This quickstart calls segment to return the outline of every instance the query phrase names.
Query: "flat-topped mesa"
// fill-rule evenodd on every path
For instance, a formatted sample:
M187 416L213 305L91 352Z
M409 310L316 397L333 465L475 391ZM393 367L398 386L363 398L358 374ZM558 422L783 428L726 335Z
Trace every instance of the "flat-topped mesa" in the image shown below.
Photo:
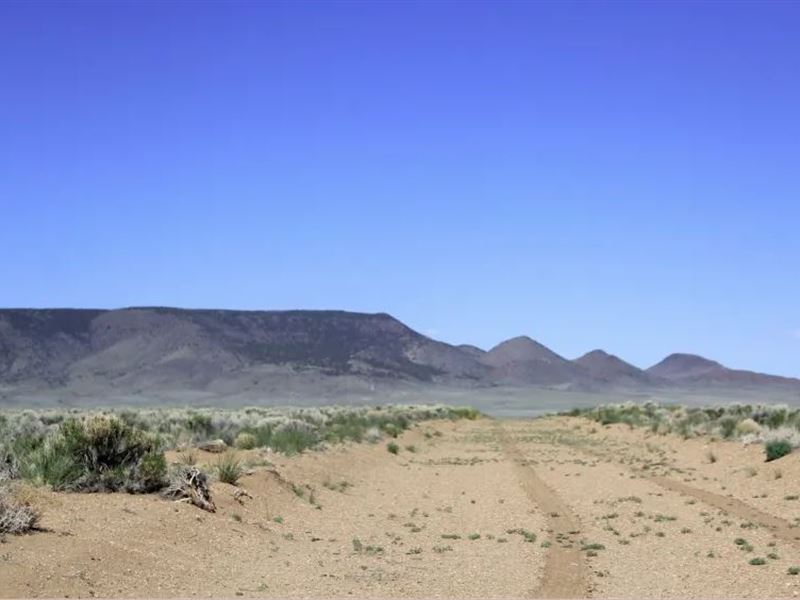
M147 307L112 310L0 310L0 383L28 382L35 387L67 386L77 381L110 384L118 389L164 387L187 389L205 389L221 379L229 380L237 374L254 372L233 387L264 379L266 366L287 367L289 374L315 368L325 375L345 375L425 382L451 378L479 379L489 370L475 358L453 346L427 338L386 313L371 314L329 310L249 311Z

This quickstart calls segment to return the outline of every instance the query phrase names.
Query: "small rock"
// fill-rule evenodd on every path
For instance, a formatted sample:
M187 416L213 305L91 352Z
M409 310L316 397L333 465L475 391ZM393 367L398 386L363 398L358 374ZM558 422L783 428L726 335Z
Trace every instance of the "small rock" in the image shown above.
M198 448L201 450L212 453L221 453L225 451L228 447L224 440L220 439L216 439L198 445Z

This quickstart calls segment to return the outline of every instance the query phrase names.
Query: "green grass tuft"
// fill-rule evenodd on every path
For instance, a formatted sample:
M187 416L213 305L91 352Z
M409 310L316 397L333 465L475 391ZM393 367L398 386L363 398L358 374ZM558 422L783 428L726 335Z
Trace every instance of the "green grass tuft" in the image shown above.
M232 485L237 485L238 481L243 474L244 470L242 462L235 451L227 451L220 455L215 465L216 471L220 481Z

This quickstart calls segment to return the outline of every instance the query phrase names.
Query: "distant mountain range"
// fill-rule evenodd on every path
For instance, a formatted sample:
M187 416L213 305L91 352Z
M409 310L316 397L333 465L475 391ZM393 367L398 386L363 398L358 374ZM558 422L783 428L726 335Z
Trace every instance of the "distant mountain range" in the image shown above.
M61 394L86 397L107 394L145 395L163 390L187 390L229 396L302 390L310 394L338 389L365 390L403 386L449 386L459 388L532 387L593 392L675 389L738 389L800 391L800 380L726 368L715 361L688 354L674 354L644 371L602 350L594 350L572 361L523 335L503 342L488 351L469 345L455 346L428 338L387 314L369 314L340 311L263 311L195 310L152 307L112 310L68 309L0 309L0 400L19 394Z

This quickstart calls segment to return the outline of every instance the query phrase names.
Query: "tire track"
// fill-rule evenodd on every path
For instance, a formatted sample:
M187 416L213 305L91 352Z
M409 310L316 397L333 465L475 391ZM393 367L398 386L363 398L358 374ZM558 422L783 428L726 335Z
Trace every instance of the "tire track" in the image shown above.
M618 461L610 461L606 455L586 448L582 448L577 451L588 456L608 462L613 462L627 472L641 476L646 480L664 489L692 497L710 506L726 512L736 517L756 523L767 528L779 539L795 545L800 546L800 527L794 525L788 521L754 507L741 500L731 497L718 494L684 483L663 475L655 476L648 475L646 471L640 468L632 468Z
M538 598L585 598L589 596L586 575L587 567L576 536L580 534L580 522L565 502L539 478L534 469L529 466L524 456L501 423L497 423L495 428L502 452L509 461L516 476L530 501L547 515L553 538L547 552L543 575L538 588L532 596Z
M800 528L786 520L761 510L741 500L729 496L725 496L696 487L663 475L654 476L648 474L643 468L633 468L618 460L609 459L607 454L594 451L589 448L573 448L573 450L590 457L614 464L625 471L636 475L664 489L692 497L712 507L716 508L739 518L756 523L769 529L776 538L800 547Z
M784 541L800 546L800 529L783 519L762 511L740 500L704 490L664 476L659 476L646 479L663 488L693 497L707 504L740 518L757 523L767 528L778 538Z
M800 547L800 528L786 520L756 508L742 500L708 491L663 475L654 476L648 475L646 471L640 468L631 468L622 463L616 462L620 467L626 471L642 477L646 480L664 489L692 497L709 506L716 508L736 517L756 523L770 530L776 538ZM609 461L605 455L581 448L582 453L602 460Z

